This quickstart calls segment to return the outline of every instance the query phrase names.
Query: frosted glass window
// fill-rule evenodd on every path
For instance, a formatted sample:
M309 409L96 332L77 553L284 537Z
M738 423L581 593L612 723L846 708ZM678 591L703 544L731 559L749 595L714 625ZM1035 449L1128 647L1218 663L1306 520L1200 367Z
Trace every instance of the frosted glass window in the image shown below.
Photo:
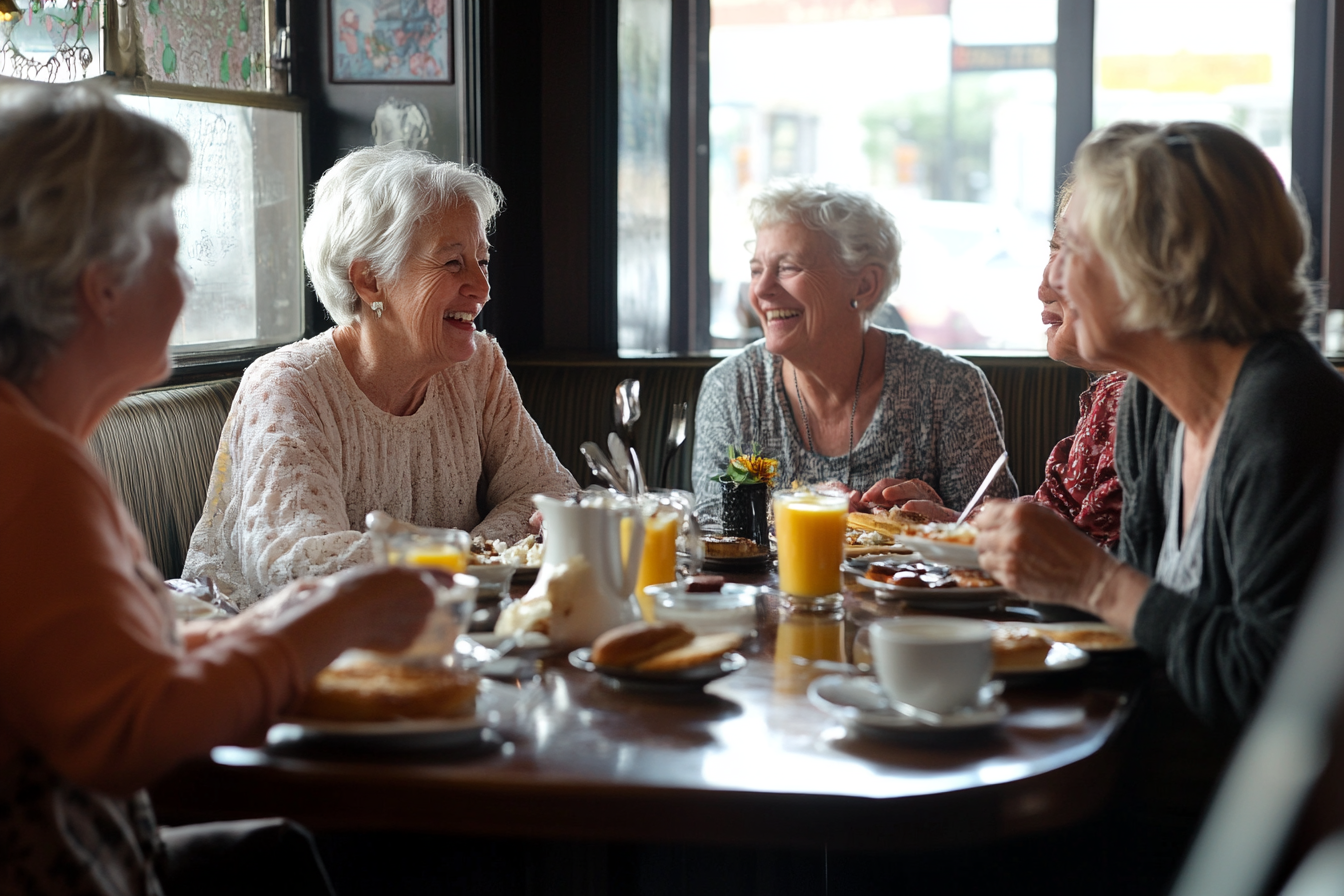
M737 346L760 336L759 324L746 302L752 229L746 213L749 201L772 177L800 175L868 191L891 210L904 240L901 283L875 322L905 328L920 338L949 349L1040 350L1045 346L1036 292L1048 254L1053 208L1056 80L1054 58L1058 14L1056 0L928 0L918 3L781 3L770 0L713 0L710 39L710 223L711 333L715 347Z
M17 19L0 27L0 75L52 83L65 83L103 74L101 34L101 3L61 1L33 3L29 0L15 0L20 13Z
M175 207L181 248L178 257L195 285L170 341L180 351L293 341L301 333L304 294L300 250L302 211L300 114L295 112L162 98L125 95L120 98L129 107L164 123L186 137L193 155L190 181L176 196Z
M618 343L621 350L667 351L669 344L670 280L669 132L671 41L671 0L620 0L618 43L619 70L617 192L617 259Z

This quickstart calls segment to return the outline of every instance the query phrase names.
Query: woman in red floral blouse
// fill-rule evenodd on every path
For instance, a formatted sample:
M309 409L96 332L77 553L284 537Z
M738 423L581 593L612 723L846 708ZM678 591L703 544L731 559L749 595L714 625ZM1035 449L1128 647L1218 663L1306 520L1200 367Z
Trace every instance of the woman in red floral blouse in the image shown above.
M1104 547L1113 548L1119 537L1122 494L1114 463L1117 406L1128 375L1125 371L1088 371L1095 377L1090 387L1080 397L1080 418L1074 434L1063 439L1053 449L1046 464L1044 481L1033 497L1023 498L1050 507ZM1051 358L1075 367L1087 367L1079 355L1073 327L1075 316L1044 276L1037 295L1043 306L1042 321L1047 327L1047 351ZM1061 215L1071 193L1071 181L1062 190L1059 206ZM1059 249L1053 235L1049 246L1051 261Z

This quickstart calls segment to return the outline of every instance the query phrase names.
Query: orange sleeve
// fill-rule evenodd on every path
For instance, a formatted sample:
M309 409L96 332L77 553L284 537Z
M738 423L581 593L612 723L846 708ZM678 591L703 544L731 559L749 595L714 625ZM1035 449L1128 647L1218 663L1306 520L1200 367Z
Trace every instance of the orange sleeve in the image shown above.
M176 645L170 613L147 579L157 574L145 557L143 543L103 477L80 448L54 431L32 425L5 439L0 454L0 542L8 559L0 587L0 759L25 747L38 751L55 770L76 784L109 793L127 793L145 785L187 757L203 753L214 745L257 738L303 685L293 647L283 637L244 631L214 640L187 654ZM0 410L0 422L15 421Z

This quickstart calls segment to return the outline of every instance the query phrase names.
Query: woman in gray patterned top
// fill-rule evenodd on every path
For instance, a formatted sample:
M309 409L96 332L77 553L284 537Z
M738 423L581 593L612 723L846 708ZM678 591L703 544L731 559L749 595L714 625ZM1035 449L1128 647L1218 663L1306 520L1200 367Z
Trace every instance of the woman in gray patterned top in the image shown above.
M843 487L856 510L865 502L905 505L944 519L947 507L962 508L1003 448L1001 406L979 368L900 332L873 327L869 322L899 280L900 239L892 215L870 196L831 185L788 180L771 184L751 204L757 238L751 262L750 301L764 328L765 338L713 368L703 381L697 410L693 477L699 511L718 515L721 506L719 485L710 478L724 469L729 444L746 450L758 443L762 454L780 460L779 482L801 481ZM989 490L992 496L1015 496L1017 486L1006 471Z

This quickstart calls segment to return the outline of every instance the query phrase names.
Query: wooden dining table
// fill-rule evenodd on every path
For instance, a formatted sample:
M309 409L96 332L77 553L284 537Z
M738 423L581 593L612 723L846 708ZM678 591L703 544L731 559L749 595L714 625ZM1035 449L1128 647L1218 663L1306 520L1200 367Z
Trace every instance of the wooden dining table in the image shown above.
M1110 796L1123 753L1120 743L1142 673L1133 670L1133 658L1107 657L1076 670L1030 676L1007 687L1008 714L1000 728L981 738L913 743L855 735L776 677L772 638L779 611L773 571L728 576L762 588L760 635L745 647L746 667L693 693L661 695L615 689L598 675L572 667L563 653L539 658L536 674L511 682L487 681L484 696L504 708L494 720L496 740L465 751L316 753L257 746L224 746L182 766L152 789L157 812L168 824L283 814L318 830L402 830L490 837L815 848L840 842L851 848L920 850L977 843L1069 825L1095 814ZM849 633L873 617L930 610L876 599L871 591L854 588L843 595ZM970 614L1007 620L1033 615L1036 609L1012 601Z

